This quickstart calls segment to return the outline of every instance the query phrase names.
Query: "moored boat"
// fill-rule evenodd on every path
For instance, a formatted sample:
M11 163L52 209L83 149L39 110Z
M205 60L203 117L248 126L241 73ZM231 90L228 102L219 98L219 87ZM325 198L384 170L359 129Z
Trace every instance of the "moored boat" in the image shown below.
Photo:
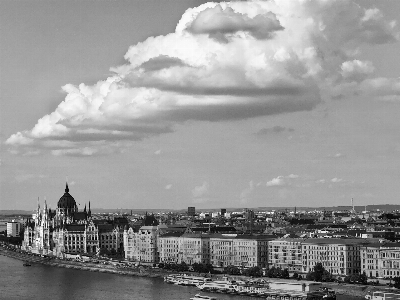
M217 300L217 298L210 296L208 296L197 294L193 297L189 299L192 300Z

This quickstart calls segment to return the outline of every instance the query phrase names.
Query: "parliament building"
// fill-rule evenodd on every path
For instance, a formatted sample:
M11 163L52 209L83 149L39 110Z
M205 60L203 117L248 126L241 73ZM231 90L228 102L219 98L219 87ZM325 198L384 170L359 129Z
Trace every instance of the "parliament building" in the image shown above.
M90 203L87 210L85 205L84 211L79 211L75 200L69 192L68 184L66 184L65 193L58 201L56 210L50 210L45 202L42 210L39 203L36 212L32 215L32 219L27 220L25 226L24 239L22 243L22 249L28 251L39 254L48 255L53 255L59 257L65 257L66 254L94 254L98 255L102 251L108 251L123 252L123 234L128 222L126 218L116 218L112 219L96 220L92 218Z

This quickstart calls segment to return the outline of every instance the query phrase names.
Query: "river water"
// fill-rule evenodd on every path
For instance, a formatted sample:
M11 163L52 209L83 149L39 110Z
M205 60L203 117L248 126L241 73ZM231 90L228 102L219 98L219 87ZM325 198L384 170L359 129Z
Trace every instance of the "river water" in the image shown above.
M24 267L21 261L0 255L0 300L11 300L16 299L21 300L27 299L32 300L72 300L79 299L88 300L92 299L101 300L172 300L188 300L199 292L195 287L184 287L164 283L161 278L132 277L126 276L53 267L39 264L34 264L30 267ZM243 300L258 299L253 297L237 296L218 294L213 294L220 300ZM346 299L356 299L358 298L342 297L337 300Z

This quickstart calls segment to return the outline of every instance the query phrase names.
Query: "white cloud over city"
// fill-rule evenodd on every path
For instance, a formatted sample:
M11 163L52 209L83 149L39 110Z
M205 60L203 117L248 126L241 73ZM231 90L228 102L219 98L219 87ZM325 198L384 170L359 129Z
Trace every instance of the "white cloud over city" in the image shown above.
M191 120L200 121L231 121L314 109L321 101L328 101L330 96L337 96L355 89L360 94L366 93L382 100L400 101L400 84L398 78L374 77L375 68L372 62L360 58L359 46L363 44L381 44L395 42L398 38L396 22L386 19L377 8L364 9L350 1L294 1L260 1L209 3L187 10L182 16L173 33L152 37L130 47L124 57L126 64L111 68L113 75L92 85L83 84L77 85L67 84L62 87L66 97L53 112L40 118L32 129L15 133L5 142L13 153L25 153L49 152L54 155L87 156L109 154L122 151L137 141L175 131L175 125ZM279 176L269 181L269 186L283 185L287 178ZM209 188L203 185L195 188L193 196L200 200L199 192ZM269 132L267 128L261 134Z

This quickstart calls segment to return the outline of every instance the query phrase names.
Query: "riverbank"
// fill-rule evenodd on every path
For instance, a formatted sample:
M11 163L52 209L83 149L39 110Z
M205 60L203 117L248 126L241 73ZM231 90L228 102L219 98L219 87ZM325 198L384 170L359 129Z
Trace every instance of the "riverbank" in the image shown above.
M47 257L43 257L35 255L30 255L26 253L9 250L0 248L0 254L8 257L20 260L24 262L28 262L31 264L39 264L51 266L56 267L72 269L95 272L107 273L123 275L130 276L153 277L162 278L167 275L172 273L162 269L151 269L140 266L138 267L121 267L110 265L98 264L87 262L83 262L64 260L57 258Z
M5 249L0 246L0 254L12 258L17 259L24 262L28 262L32 264L41 264L55 267L73 269L94 272L107 273L128 276L133 276L157 278L162 278L167 275L175 272L163 269L140 266L136 267L120 266L108 265L97 263L73 261L50 257L43 257L24 252ZM334 290L339 295L357 297L364 298L369 291L382 290L383 287L379 287L364 285L356 285L333 283L322 283L321 287L327 287ZM262 278L266 281L273 282L299 282L292 279L270 278ZM250 278L243 276L229 276L232 278L245 281L250 280ZM224 274L211 276L215 279L222 279Z

